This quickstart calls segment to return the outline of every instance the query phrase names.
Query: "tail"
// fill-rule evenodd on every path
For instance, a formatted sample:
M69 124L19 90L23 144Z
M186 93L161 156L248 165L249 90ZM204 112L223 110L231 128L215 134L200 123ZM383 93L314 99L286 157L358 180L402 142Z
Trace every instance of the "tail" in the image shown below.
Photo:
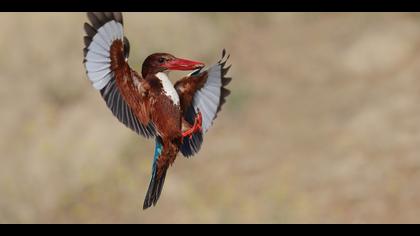
M163 172L158 177L158 167L157 165L158 159L162 151L163 147L160 137L156 137L156 144L154 157L152 171L152 176L144 202L143 206L143 210L144 210L152 206L152 205L155 206L161 194L163 187L167 171L166 167Z

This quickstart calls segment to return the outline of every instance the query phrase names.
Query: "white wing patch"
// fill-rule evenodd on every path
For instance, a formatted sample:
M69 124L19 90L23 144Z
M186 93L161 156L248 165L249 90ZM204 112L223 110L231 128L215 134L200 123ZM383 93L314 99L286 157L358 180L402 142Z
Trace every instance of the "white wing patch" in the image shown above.
M163 87L163 89L166 95L171 98L174 103L174 104L179 105L180 103L179 95L178 94L172 83L169 79L166 73L160 72L156 74L156 77L160 79L162 83Z
M203 120L202 126L205 133L210 128L215 117L216 116L220 100L222 84L222 68L220 64L217 64L208 69L208 78L204 86L200 90L195 93L193 101L193 105L196 112L201 111Z
M113 20L108 22L101 27L97 30L97 34L93 37L92 41L88 47L88 51L85 58L86 59L85 66L87 71L88 77L92 84L95 89L100 90L104 88L112 78L113 76L112 72L110 68L110 48L114 40L123 40L123 27L121 23L120 23Z

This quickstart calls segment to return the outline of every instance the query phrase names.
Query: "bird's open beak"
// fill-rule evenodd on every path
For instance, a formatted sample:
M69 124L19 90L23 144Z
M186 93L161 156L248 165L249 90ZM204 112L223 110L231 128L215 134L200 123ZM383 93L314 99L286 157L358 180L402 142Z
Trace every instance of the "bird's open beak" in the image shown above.
M193 70L197 69L202 68L205 66L204 63L189 60L177 58L176 59L169 61L162 66L170 70Z

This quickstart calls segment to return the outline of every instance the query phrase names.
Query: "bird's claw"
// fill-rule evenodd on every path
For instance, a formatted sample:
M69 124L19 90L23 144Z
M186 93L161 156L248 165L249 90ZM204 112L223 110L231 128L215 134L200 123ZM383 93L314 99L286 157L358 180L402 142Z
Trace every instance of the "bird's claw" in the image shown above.
M183 133L182 132L182 137L189 137L189 139L192 139L192 135L198 131L202 132L202 115L200 111L199 111L195 119L193 127Z

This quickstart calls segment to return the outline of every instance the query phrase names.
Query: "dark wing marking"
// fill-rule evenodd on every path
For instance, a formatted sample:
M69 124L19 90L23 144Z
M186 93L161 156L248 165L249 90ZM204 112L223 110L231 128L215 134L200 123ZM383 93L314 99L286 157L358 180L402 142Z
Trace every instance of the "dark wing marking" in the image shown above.
M120 93L118 88L116 85L115 80L111 80L104 89L100 90L101 94L107 105L112 112L118 119L122 123L137 133L142 135L147 138L151 138L155 136L155 129L152 123L150 121L146 127L141 123L133 113L131 108L127 104L124 100Z
M124 36L124 56L127 61L129 56L130 50L130 44L128 38Z

